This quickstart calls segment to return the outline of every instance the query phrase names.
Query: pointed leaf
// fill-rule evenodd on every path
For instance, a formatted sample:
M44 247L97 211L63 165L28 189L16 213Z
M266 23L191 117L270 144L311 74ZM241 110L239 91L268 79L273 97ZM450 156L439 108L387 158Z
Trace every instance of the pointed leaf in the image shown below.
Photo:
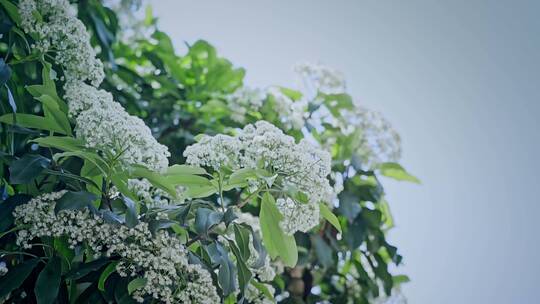
M36 298L38 304L50 304L54 303L57 297L61 281L61 274L62 270L60 257L54 256L50 258L48 263L40 273L36 281L36 284L34 290Z

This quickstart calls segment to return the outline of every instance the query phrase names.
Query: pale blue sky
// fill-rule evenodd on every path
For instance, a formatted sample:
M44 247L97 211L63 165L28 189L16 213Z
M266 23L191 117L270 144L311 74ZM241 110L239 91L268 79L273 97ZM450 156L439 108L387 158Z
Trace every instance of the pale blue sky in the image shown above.
M223 55L247 70L247 83L251 85L292 84L291 66L298 61L318 61L342 70L347 77L349 91L365 105L383 112L403 136L403 165L422 179L422 186L384 181L397 225L389 237L401 249L406 265L400 269L414 280L404 288L411 304L498 303L538 303L540 240L538 223L540 187L538 176L540 169L537 157L540 153L540 92L540 1L434 1L430 0L360 1L315 1L311 0L267 1L193 1L153 0L154 11L160 19L160 27L170 35L180 51L184 41L191 42L201 38L212 42Z

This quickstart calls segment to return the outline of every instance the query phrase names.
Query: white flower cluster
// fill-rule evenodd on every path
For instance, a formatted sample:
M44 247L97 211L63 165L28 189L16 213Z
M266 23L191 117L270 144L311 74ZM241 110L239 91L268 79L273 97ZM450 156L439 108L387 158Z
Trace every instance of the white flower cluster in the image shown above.
M104 77L103 65L96 57L95 53L90 44L90 38L83 23L77 19L75 12L67 0L22 0L19 4L23 28L26 32L35 35L37 47L43 51L51 51L55 53L55 62L63 67L66 81L64 88L66 92L64 96L68 102L70 116L74 117L77 125L75 130L78 137L84 140L88 147L97 148L119 157L120 161L126 165L137 164L146 166L157 171L163 171L168 165L168 158L170 154L165 146L159 144L152 135L150 130L141 119L128 114L120 104L114 101L112 95L105 91L97 89ZM84 83L88 80L91 85Z
M168 166L168 158L170 154L167 148L156 141L150 130L140 118L129 115L121 105L113 100L112 95L106 91L100 90L83 83L79 83L75 85L71 84L66 85L66 97L69 101L70 115L75 118L76 124L75 130L78 137L85 141L86 146L106 151L115 156L126 165L135 164L140 164L157 171L164 171Z
M21 0L19 3L19 10L21 17L21 25L25 32L36 35L35 47L43 52L52 51L55 55L55 61L64 68L64 73L67 81L90 81L94 86L98 86L102 81L104 77L103 66L102 62L96 58L95 52L90 43L90 37L83 23L77 19L75 10L70 4L68 0Z
M232 112L231 117L232 120L240 123L244 123L246 114L250 111L258 111L263 105L266 98L266 93L259 89L254 89L247 87L242 87L234 92L234 93L226 96L225 99L229 108Z
M354 132L353 129L360 133L360 140L357 147L356 152L362 163L366 168L371 168L375 165L384 162L395 162L399 160L401 156L401 140L399 135L391 125L380 112L370 110L366 108L357 105L354 111L344 114L345 117L349 124L342 127L349 132Z
M275 112L278 113L280 121L287 130L293 129L300 130L304 126L306 117L308 113L308 104L306 99L294 100L285 94L283 92L279 87L272 87L268 89L268 93L272 100Z
M305 93L309 93L311 98L315 96L319 92L326 94L338 94L346 92L346 83L343 75L338 71L321 64L299 63L293 67L301 83L300 85Z
M281 206L287 208L280 211L301 216L294 218L285 217L281 225L291 234L298 230L306 231L314 227L319 222L318 206L319 202L328 202L332 196L332 189L327 178L331 169L331 162L330 155L314 146L304 139L297 144L293 137L284 134L280 129L265 121L259 121L252 125L247 125L235 136L220 135L214 136L204 136L201 141L186 148L184 155L188 164L207 167L211 167L217 171L223 166L228 166L235 170L242 168L257 168L262 167L279 176L283 187L292 186L305 193L309 197L308 207L298 202ZM314 209L309 214L303 212L308 209ZM291 211L297 207L299 211Z
M280 198L276 200L276 205L285 219L280 223L283 230L290 235L297 231L301 231L306 232L319 223L319 204L299 204L290 198Z
M332 69L320 64L299 64L294 68L303 84L303 90L305 95L311 95L310 99L319 106L317 110L311 114L308 120L309 124L316 127L321 127L325 124L329 124L340 129L343 135L348 135L354 132L361 138L356 148L356 154L361 161L362 165L369 169L375 165L382 162L395 162L400 158L401 152L401 143L399 135L391 126L385 118L378 112L370 110L355 103L353 109L344 109L340 111L338 116L318 100L317 95L320 92L326 94L336 94L345 93L346 86L342 74ZM324 138L322 145L329 149L331 145L335 142L336 138Z
M139 40L147 39L148 40L152 39L151 36L155 28L145 22L145 10L140 9L149 1L137 0L103 0L104 4L115 11L121 30L118 34L120 40L126 43L133 43Z
M150 232L146 223L142 222L132 228L125 226L106 223L100 216L91 214L88 209L80 210L62 210L56 215L54 211L55 201L64 195L65 191L61 191L42 195L33 199L29 203L17 207L13 213L17 224L26 226L25 230L20 230L17 235L17 243L25 248L29 248L33 239L47 236L52 237L66 236L72 248L83 243L93 250L96 256L116 256L120 258L116 268L117 272L122 276L136 276L146 279L145 285L135 291L132 296L140 302L144 301L143 297L148 296L165 303L218 303L220 300L209 273L199 265L188 264L187 251L176 238L169 236L167 232L159 231L154 237Z

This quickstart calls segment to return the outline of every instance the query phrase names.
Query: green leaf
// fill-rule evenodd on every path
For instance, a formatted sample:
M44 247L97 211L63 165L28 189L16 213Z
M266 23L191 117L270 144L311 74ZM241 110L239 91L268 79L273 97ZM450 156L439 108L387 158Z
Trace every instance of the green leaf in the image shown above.
M60 126L53 120L49 118L44 117L30 114L16 113L18 114L6 114L0 117L0 122L12 125L16 125L24 127L50 131L66 135L67 134L64 129ZM13 119L15 115L15 120Z
M110 275L116 271L116 266L118 263L118 261L113 261L104 269L99 278L98 285L98 289L102 291L105 291L105 283L107 279Z
M68 119L67 114L60 110L60 107L55 99L48 95L42 95L36 99L43 103L44 113L45 117L50 119L54 121L57 125L61 127L64 133L71 136L72 134L71 126Z
M98 270L108 263L110 262L110 260L106 258L102 258L86 263L82 263L78 265L78 267L72 270L66 274L66 278L76 280L81 278L85 276L90 273Z
M236 289L236 280L237 272L236 268L234 264L229 257L228 253L220 243L214 242L205 247L213 263L219 264L218 277L218 281L223 291L223 295L226 296L233 293Z
M0 58L0 87L4 85L9 79L11 75L11 68L5 63L4 59Z
M410 278L406 275L395 275L397 276L393 276L393 283L396 285L398 285L410 282Z
M68 191L57 201L54 209L55 213L57 213L62 210L79 210L88 207L92 206L92 202L99 198L94 194L89 192L83 191L76 192Z
M332 248L321 238L321 236L316 234L312 236L312 241L314 250L317 257L317 259L320 264L321 265L326 268L332 267L334 265L333 252Z
M206 208L198 208L196 212L195 223L195 230L200 234L206 235L209 229L216 225L222 220L223 214Z
M247 287L252 277L252 274L246 264L246 260L244 255L236 245L233 241L229 240L229 246L232 250L236 258L237 266L238 280L241 294L244 294ZM248 241L249 243L249 238ZM249 252L249 247L248 250Z
M234 207L233 209L232 207L227 209L223 216L223 220L227 227L231 223L236 219L238 218L238 217L234 211Z
M243 225L234 224L233 227L234 232L235 236L235 240L238 246L241 256L242 259L246 261L249 259L250 255L250 251L249 247L250 241L250 231L242 226Z
M266 286L266 285L255 280L252 280L251 283L254 286L263 294L269 299L274 302L275 302L275 300L272 293L270 293L270 292Z
M10 183L15 184L26 184L31 182L44 171L44 169L48 167L51 161L43 156L34 154L25 154L23 157L11 163L9 168L10 174Z
M180 185L188 187L193 186L199 186L197 187L206 186L210 186L212 185L210 181L206 178L198 175L188 174L177 174L173 175L168 175L166 176L166 180L171 184L176 185Z
M19 13L18 9L16 5L7 0L0 0L0 5L2 5L8 14L11 19L18 25L20 25L21 21L21 17Z
M207 174L206 170L202 168L196 166L186 165L174 165L170 167L166 171L165 175L203 175Z
M156 187L161 189L165 191L169 194L174 198L178 197L177 196L176 190L174 186L167 178L148 169L144 167L140 166L133 166L130 172L131 178L145 178Z
M4 201L0 203L0 232L3 232L9 228L10 228L14 221L13 212L16 207L26 203L30 200L30 196L22 194L17 194L8 198ZM2 233L0 233L0 237L3 237Z
M134 194L132 192L128 186L128 177L126 173L124 172L117 172L109 176L109 177L113 184L115 186L118 188L119 192L127 196L133 200L137 200L139 198Z
M236 187L240 187L247 186L247 180L250 179L256 179L257 177L256 169L248 168L243 168L238 170L237 170L231 174L227 183L228 186L233 188ZM233 186L236 185L238 186Z
M213 185L208 185L210 186L194 186L188 187L187 191L184 192L184 196L188 198L202 198L207 197L217 192L217 188Z
M105 176L109 171L110 167L108 163L96 153L83 151L74 151L72 152L68 152L58 153L53 155L53 160L57 161L62 158L67 157L77 157L82 159L91 163Z
M342 231L341 226L337 217L332 212L325 203L320 203L320 214L341 233Z
M136 290L145 286L145 285L147 281L145 278L138 277L140 278L136 278L129 282L128 287L127 285L128 294L131 294Z
M32 140L32 141L43 147L47 147L54 148L65 151L70 152L80 151L85 149L84 143L82 140L71 137L57 136L46 136L48 137L43 137Z
M126 225L130 228L135 227L138 223L139 221L135 202L133 201L129 198L123 195L122 196L122 201L124 204L126 208L125 215L125 219Z
M55 302L59 289L61 281L61 262L60 257L56 256L52 256L46 265L37 278L34 290L36 298L38 304L51 304Z
M400 165L396 163L393 163L389 162L387 163L383 163L378 166L378 168L381 174L387 177L389 177L399 181L407 181L419 184L420 180L414 176L410 174Z
M267 191L263 196L260 213L260 221L263 238L263 242L268 252L272 258L279 256L283 259L285 265L291 267L295 266L298 260L298 253L294 236L288 235L283 232L279 224L283 219L283 217L276 206L274 199Z
M40 261L37 259L32 259L24 262L10 269L6 275L0 277L0 298L3 298L7 295L12 291L20 286L27 278L38 263Z
M298 100L302 98L302 93L299 91L291 89L284 87L279 87L280 91L285 95L293 100Z

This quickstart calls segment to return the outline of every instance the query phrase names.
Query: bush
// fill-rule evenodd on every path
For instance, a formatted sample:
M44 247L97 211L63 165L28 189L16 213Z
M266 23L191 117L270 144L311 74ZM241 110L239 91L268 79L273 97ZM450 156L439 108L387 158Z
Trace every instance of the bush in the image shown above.
M321 65L299 64L296 68L302 87L257 89L243 86L244 70L221 58L208 42L196 41L184 55L177 55L168 36L159 30L149 8L143 21L132 18L130 7L118 6L114 10L95 0L82 0L72 5L66 0L0 0L0 77L1 113L0 158L2 167L0 214L0 300L11 303L127 303L135 301L149 303L272 303L382 303L391 298L403 301L398 285L409 279L403 275L393 275L388 268L402 263L396 247L388 243L384 234L394 226L379 176L414 182L419 182L398 164L400 149L399 136L379 113L362 108L347 94L344 78L336 71Z

